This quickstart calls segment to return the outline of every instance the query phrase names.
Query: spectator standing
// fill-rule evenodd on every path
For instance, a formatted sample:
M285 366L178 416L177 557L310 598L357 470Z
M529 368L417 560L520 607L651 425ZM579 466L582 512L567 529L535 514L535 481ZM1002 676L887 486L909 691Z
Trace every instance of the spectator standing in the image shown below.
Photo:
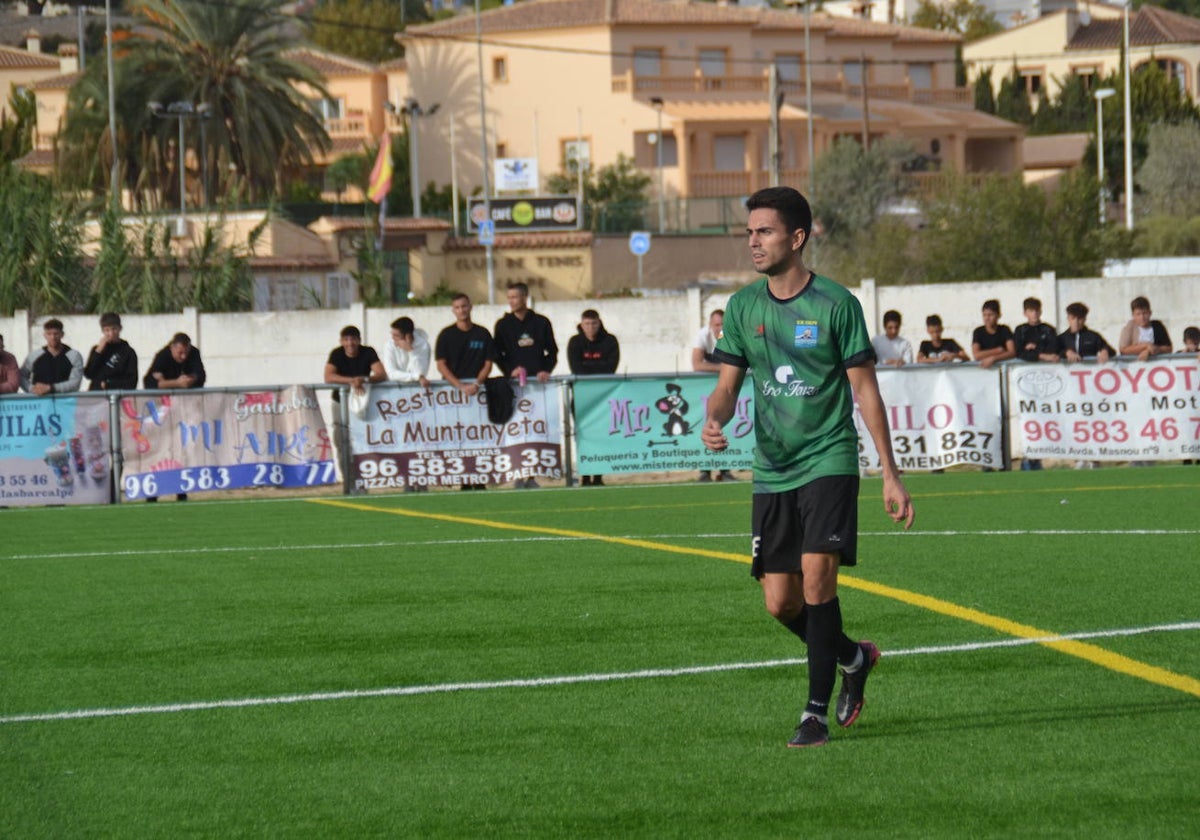
M542 383L547 382L556 365L559 351L549 319L528 308L529 291L526 283L515 283L507 289L507 299L511 310L498 320L495 326L494 335L498 363L505 376L523 378L535 378Z
M101 315L99 320L102 336L90 351L83 373L90 381L89 390L132 390L138 387L138 361L137 354L129 343L121 338L122 325L120 315L114 312L108 312Z
M20 389L21 380L19 363L14 355L5 350L4 337L0 333L0 394L10 394L17 393Z
M939 314L931 314L926 319L926 324L929 340L922 341L919 347L917 359L918 363L940 363L958 361L968 361L969 357L963 349L953 338L943 338L943 323Z
M1081 302L1074 302L1066 308L1068 329L1058 336L1059 353L1069 362L1077 362L1082 360L1095 358L1102 363L1107 362L1116 353L1100 334L1087 328L1086 324L1089 308Z
M379 356L373 347L362 344L361 333L357 326L349 325L340 330L339 345L331 351L324 368L324 382L330 384L348 384L355 392L364 393L366 384L387 380L387 375ZM336 389L333 393L333 400L340 402L340 393Z
M1170 353L1174 350L1168 333L1161 321L1152 320L1150 303L1146 297L1140 296L1131 300L1131 309L1132 317L1123 328L1119 336L1118 346L1121 355L1134 355L1141 361L1147 361L1151 356Z
M724 310L716 309L711 312L707 325L698 331L691 350L692 370L698 372L720 372L721 366L714 354L716 344L723 332ZM721 470L716 473L716 481L732 481L736 480L731 471ZM699 481L704 482L713 481L711 472L703 469L699 474Z
M149 390L202 388L206 381L206 373L199 349L192 344L189 335L179 332L172 337L169 343L156 354L143 380L143 387ZM177 501L187 501L187 493L178 493L176 497ZM149 496L146 502L155 504L158 500L158 496Z
M430 364L432 349L425 331L416 328L411 318L401 317L391 323L391 340L385 347L383 364L388 380L395 382L408 384L417 383L426 390L429 386L427 376Z
M523 385L527 378L536 378L539 383L547 383L557 362L558 348L549 319L528 308L529 291L526 283L514 283L507 289L507 299L511 310L496 322L494 333L498 364L506 376L518 378ZM539 486L534 478L525 478L514 481L515 489L534 489Z
M206 373L199 349L192 344L190 337L186 334L181 332L175 334L167 345L157 352L143 379L143 387L150 390L202 388L206 381Z
M988 368L1000 361L1015 358L1016 352L1012 330L999 322L1001 310L998 299L989 299L983 304L982 311L983 324L974 331L972 341L972 355L982 368Z
M455 322L441 330L436 341L434 354L439 372L444 379L465 395L472 396L478 393L488 378L497 355L496 346L490 333L483 327L472 322L472 304L469 296L460 293L453 298L452 306ZM487 484L462 484L461 490L485 490Z
M577 375L598 375L615 373L619 364L620 354L619 343L616 337L607 332L596 309L588 309L583 312L575 335L569 339L567 347L567 357L571 373ZM600 475L585 475L581 478L583 486L603 486L603 481Z
M761 190L749 198L748 242L753 263L765 277L742 288L730 299L728 325L716 349L722 368L708 403L701 441L715 452L729 447L723 426L731 420L745 377L753 377L755 448L751 573L760 583L767 612L808 647L808 701L788 747L815 747L827 743L829 707L839 665L844 678L835 709L837 723L846 728L856 722L863 705L865 683L881 653L871 641L857 642L845 635L837 587L840 566L855 566L859 485L858 437L853 420L856 395L864 422L881 457L883 503L888 516L909 528L914 520L913 507L893 458L887 416L876 378L873 351L860 305L846 288L805 268L801 254L811 232L812 216L806 200L792 188L778 187ZM790 379L814 385L801 399L776 386L785 372ZM800 323L814 327L807 335L796 331Z
M446 381L466 395L474 395L480 390L490 373L496 357L496 347L491 335L484 327L473 323L471 318L472 306L470 298L465 294L459 294L452 300L452 311L456 321L442 330L437 337L434 355L439 372Z
M901 314L895 310L888 310L883 317L884 332L872 338L872 344L879 363L896 366L914 363L913 349L910 342L899 335L901 323Z
M1057 351L1057 333L1052 326L1041 321L1042 305L1039 299L1031 297L1022 302L1026 323L1019 325L1014 331L1013 338L1018 358L1027 362L1056 362L1061 359ZM1042 460L1025 457L1021 462L1021 471L1034 471L1043 469Z
M1059 362L1057 333L1053 326L1042 321L1042 304L1039 299L1031 297L1024 300L1023 307L1026 323L1019 325L1012 333L1018 359L1029 362Z
M1183 348L1181 352L1190 353L1200 352L1200 327L1194 326L1189 326L1183 332L1182 338ZM0 337L0 349L2 349L2 337Z
M43 325L43 335L47 344L29 354L20 369L21 386L25 391L39 396L56 393L75 392L80 389L84 366L81 354L63 342L64 330L61 320L50 318Z
M716 343L723 332L724 310L716 309L711 312L707 325L698 331L691 350L692 366L693 371L702 372L719 372L721 366L713 354Z

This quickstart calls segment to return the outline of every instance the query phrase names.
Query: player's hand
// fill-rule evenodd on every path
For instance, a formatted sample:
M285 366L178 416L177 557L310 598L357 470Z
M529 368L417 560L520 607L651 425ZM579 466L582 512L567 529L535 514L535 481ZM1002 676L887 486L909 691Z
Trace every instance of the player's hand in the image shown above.
M715 420L707 419L704 424L701 431L701 439L706 448L712 451L724 451L728 446L728 439L724 433L722 425Z
M888 478L884 477L883 496L885 512L893 521L898 523L903 522L906 530L910 529L915 520L915 510L908 492L899 478Z
M546 371L540 371L536 376L537 382L544 384L548 382L551 376L550 372Z

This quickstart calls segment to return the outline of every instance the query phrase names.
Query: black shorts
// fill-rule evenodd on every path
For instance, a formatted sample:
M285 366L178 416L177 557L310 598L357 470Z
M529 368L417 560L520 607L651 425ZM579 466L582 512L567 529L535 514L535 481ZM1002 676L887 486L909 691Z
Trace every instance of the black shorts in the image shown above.
M805 553L836 553L840 555L840 566L856 565L858 475L821 477L799 488L778 493L754 494L752 511L752 575L758 579L767 573L799 573L801 569L801 555Z

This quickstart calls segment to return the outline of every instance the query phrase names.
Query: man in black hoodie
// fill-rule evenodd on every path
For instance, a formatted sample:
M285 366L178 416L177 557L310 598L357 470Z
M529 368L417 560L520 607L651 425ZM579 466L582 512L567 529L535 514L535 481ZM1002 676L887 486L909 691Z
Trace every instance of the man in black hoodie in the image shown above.
M541 383L547 383L558 359L558 348L549 319L528 308L529 287L524 283L514 283L506 290L510 311L496 322L494 337L499 365L505 376L519 378L524 385L526 378L534 378ZM535 489L539 484L532 478L515 480L515 489Z
M136 389L138 384L138 359L136 353L129 343L120 337L122 326L119 313L107 312L100 316L102 336L98 343L91 349L83 373L91 382L88 390L94 391L101 390Z
M568 361L571 373L578 375L611 374L616 372L620 356L619 344L616 337L607 332L596 310L588 309L583 312L575 335L570 338L567 349Z
M572 373L578 375L612 374L616 372L620 357L619 343L616 337L607 332L596 310L588 309L583 312L575 335L570 338L567 348L568 363ZM602 475L584 475L581 482L585 486L603 486Z

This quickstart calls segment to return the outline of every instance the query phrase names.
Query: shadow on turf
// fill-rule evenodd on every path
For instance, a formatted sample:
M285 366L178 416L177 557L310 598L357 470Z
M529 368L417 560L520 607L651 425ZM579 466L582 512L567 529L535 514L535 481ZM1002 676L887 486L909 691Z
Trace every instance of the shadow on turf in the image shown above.
M1150 705L1141 702L1122 704L1106 703L1102 706L1082 706L1028 709L1009 709L986 715L973 714L966 718L926 717L889 717L877 725L862 729L857 725L854 730L854 739L870 739L907 738L915 734L932 734L1007 728L1015 725L1040 724L1139 718L1151 716L1158 717L1165 713L1180 712L1195 712L1200 706L1194 699L1180 698L1172 701Z

